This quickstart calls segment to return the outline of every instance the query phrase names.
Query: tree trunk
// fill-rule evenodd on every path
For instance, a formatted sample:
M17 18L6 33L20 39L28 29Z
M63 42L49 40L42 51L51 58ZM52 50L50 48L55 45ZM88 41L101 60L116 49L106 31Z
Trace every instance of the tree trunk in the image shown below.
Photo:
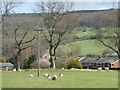
M118 36L118 57L120 61L120 36ZM118 35L120 35L119 33Z
M17 72L20 68L19 57L20 53L19 51L17 55L16 55L14 59L15 59L16 63L15 67Z
M50 59L50 64L51 62L50 67L51 68L55 69L56 68L55 65L55 57L54 48L51 44L49 49Z
M16 71L20 70L19 69L19 62L16 62Z
M55 63L55 56L50 56L50 63L51 61L50 68L56 69L54 68L56 68Z
M118 50L118 58L120 61L120 45L119 43Z

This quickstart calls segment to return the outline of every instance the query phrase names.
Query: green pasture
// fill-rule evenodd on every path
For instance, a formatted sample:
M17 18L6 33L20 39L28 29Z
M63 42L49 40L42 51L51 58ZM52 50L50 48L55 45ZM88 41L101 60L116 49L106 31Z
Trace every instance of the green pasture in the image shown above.
M94 55L102 55L104 51L104 50L108 49L102 45L99 41L95 40L85 40L83 41L79 41L71 43L67 43L69 44L59 46L58 51L60 49L62 51L66 54L66 53L71 52L75 53L79 55L91 55L89 54Z
M37 70L32 70L30 71L23 71L19 72L7 71L3 71L2 74L2 88L118 88L118 72L116 71L93 71L71 70L41 70L40 73L40 78L37 77ZM65 76L62 77L57 77L59 78L55 81L46 79L43 75L44 73L48 73L51 76L55 74L58 75L61 73ZM34 77L29 77L30 72L31 73L33 73Z

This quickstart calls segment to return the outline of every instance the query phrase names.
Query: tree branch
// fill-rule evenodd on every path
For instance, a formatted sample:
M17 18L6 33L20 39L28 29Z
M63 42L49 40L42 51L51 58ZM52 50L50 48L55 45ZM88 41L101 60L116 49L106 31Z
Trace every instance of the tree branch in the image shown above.
M25 44L33 41L36 37L35 35L33 38L27 41L21 43L21 44Z
M18 46L19 44L19 43L17 39L17 31L19 30L20 26L20 24L15 30L15 41Z
M101 40L99 40L103 45L113 50L114 51L118 54L119 52L115 49L112 47L108 45L104 42Z

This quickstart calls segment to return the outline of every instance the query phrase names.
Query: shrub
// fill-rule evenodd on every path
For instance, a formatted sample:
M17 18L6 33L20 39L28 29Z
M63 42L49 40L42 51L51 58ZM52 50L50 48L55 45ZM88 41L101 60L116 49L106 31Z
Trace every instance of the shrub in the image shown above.
M76 59L71 59L68 63L68 68L67 66L68 69L75 68L82 69L82 64Z
M56 68L60 69L63 68L67 68L67 64L66 66L65 62L57 61L55 62Z
M24 64L23 67L25 69L31 69L32 68L32 64L37 60L37 58L35 54L33 54L29 56L29 58L24 60L23 63Z
M28 57L27 66L28 68L32 68L31 65L33 63L35 63L33 62L37 60L37 58L35 54L31 54L33 55L30 55L29 59Z
M0 61L1 63L6 62L6 59L2 57L0 57Z
M24 69L28 69L28 63L27 65L28 59L25 59L23 62L24 65L23 66Z

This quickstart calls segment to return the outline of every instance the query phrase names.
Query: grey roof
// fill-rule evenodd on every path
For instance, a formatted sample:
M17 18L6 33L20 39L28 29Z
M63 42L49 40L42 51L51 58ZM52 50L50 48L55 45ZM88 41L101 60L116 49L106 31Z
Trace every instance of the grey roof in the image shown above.
M82 63L111 63L111 64L117 60L118 59L115 59L107 57L88 57L80 61Z
M80 61L80 62L85 63L93 63L95 62L100 58L96 57L86 57L85 59L81 60Z
M9 63L0 63L0 67L5 66L9 66L7 67L11 66L15 66L13 64Z

